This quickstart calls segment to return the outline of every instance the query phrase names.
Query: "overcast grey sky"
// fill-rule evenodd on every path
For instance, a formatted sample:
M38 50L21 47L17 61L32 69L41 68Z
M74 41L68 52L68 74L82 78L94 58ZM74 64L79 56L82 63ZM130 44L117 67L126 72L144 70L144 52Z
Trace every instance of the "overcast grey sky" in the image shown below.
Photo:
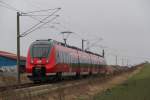
M104 39L100 42L98 44L108 47L106 51L107 56L106 57L109 64L115 64L115 57L111 55L118 55L120 65L122 57L129 60L130 63L137 63L141 61L145 60L145 58L150 58L150 45L149 47L150 39L150 1L148 0L1 0L20 10L25 12L30 11L44 9L54 8L61 7L62 9L58 14L61 16L54 22L60 22L66 28L64 28L59 25L55 25L59 30L47 28L40 29L25 37L21 39L21 54L26 56L29 45L35 40L38 39L43 39L50 38L55 39L62 42L62 35L60 35L60 31L70 30L79 34L80 36L75 35L71 35L68 40L69 44L81 47L81 38L88 39L97 39L101 37ZM0 7L0 50L10 51L11 52L16 53L16 12L2 7ZM27 29L33 25L38 22L28 17L21 17L21 32L23 32ZM95 47L90 50L100 53L100 48ZM125 59L124 61L125 64Z

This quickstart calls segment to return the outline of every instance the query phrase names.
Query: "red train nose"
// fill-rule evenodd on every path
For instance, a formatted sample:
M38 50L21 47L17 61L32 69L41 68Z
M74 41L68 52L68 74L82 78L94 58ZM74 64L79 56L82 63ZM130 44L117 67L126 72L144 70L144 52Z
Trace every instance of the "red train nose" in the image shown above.
M48 63L48 60L45 58L39 58L41 59L37 58L35 58L31 60L31 63L37 65L43 65Z

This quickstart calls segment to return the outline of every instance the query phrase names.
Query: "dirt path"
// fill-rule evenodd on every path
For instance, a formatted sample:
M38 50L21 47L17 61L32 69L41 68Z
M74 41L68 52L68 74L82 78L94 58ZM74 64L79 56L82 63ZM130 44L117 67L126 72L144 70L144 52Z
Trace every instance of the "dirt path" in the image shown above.
M113 87L119 84L122 84L124 82L130 77L138 73L142 68L143 67L138 67L138 69L136 69L136 70L132 72L128 72L121 75L120 76L116 76L108 80L102 82L99 80L94 80L96 79L88 81L87 83L79 86L73 87L69 89L61 89L55 92L48 94L49 98L48 100L76 100L80 99L85 100L92 100L92 98L95 94L100 93Z

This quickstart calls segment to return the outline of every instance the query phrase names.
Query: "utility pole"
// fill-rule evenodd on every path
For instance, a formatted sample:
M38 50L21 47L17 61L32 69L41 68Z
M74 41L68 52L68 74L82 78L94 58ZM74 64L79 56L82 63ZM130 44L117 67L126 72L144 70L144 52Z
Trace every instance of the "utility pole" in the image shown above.
M92 47L96 46L97 43L100 43L98 42L103 40L103 38L100 38L94 42L90 45L88 44L90 44L88 39L87 42L88 40L87 45L86 51L87 50L88 50Z
M65 47L67 44L67 40L68 39L64 38Z
M84 50L84 40L82 38L82 50Z
M122 57L122 66L124 66L124 59Z
M105 50L103 48L102 55L104 59L105 57Z
M116 65L118 65L118 58L116 54Z
M17 73L18 71L17 76L17 81L19 85L21 83L20 74L20 14L21 13L17 12Z
M127 67L129 64L129 60L127 58Z
M86 40L82 39L82 49L84 52L84 42L88 40Z
M20 74L21 76L20 71L20 38L25 36L34 31L38 28L39 28L44 25L50 22L56 18L57 17L59 16L57 14L56 17L51 20L48 21L44 23L43 22L46 20L48 20L46 19L53 15L61 9L59 8L56 9L58 10L54 12L50 15L49 15L43 19L37 24L32 27L25 32L21 34L20 33L20 16L32 16L30 15L29 15L26 13L17 12L17 81L19 85L21 83ZM43 24L41 25L40 26L41 21ZM32 11L35 12L40 12L38 11ZM30 11L29 13L31 13ZM41 16L40 14L39 16Z
M68 36L74 32L69 31L65 31L60 33L64 34L63 35L63 39L66 47L67 43L67 38L70 37ZM66 38L65 35L65 34L67 34Z

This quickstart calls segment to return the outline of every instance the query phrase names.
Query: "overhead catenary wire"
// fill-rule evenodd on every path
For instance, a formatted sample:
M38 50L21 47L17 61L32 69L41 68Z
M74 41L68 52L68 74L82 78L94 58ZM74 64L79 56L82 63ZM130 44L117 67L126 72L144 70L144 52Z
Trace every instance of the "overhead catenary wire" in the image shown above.
M76 36L80 39L82 40L83 38L84 37L80 35L79 32L77 32L73 30L73 31L69 28L68 28L63 24L59 22L53 22L55 23L51 23L57 25L57 27L62 28L64 29L62 30L66 30L72 32L72 34ZM71 35L69 34L65 37L67 38ZM61 29L58 30L58 28L54 28L58 31ZM63 37L64 39L64 34ZM64 22L63 21L63 23L64 23Z
M39 19L34 16L49 16L47 15L25 15L23 16L27 16L41 23L45 23L43 22ZM7 6L1 5L0 6L8 9L14 11L20 12L24 14L26 13L21 12L23 11L18 10L13 7L13 9Z
M68 39L71 34L73 34L75 33L69 30L71 29L67 29L65 26L58 22L51 23L54 25L55 24L61 27L62 28L63 28L68 31L61 31L62 36L63 34L63 39ZM54 28L58 31L59 31L61 30L55 27ZM67 34L66 36L64 35Z
M24 15L24 13L22 13L22 16L48 16L50 15L34 15L26 14Z
M35 11L27 12L23 14L26 14L34 13L41 12L46 12L54 10L60 9L62 8L56 8L52 9L47 9Z
M50 17L52 16L60 10L61 9L58 9L52 13L48 16L44 18L38 23L33 26L29 29L21 34L21 35L25 36L23 35L26 34L30 33L30 31L31 31L39 25L41 24L42 21L42 23Z
M38 29L36 28L39 24L40 25L41 28L41 25L40 24L43 23L42 25L44 25L48 23L49 22L51 21L45 22L44 21L46 20L50 17L52 16L62 8L47 9L43 10L33 11L25 13L19 10L5 2L1 1L0 2L0 6L13 11L21 13L20 14L20 16L27 16L33 19L38 21L40 23L37 23L37 24L33 26L29 29L21 34L20 36L24 36L27 35L27 34L32 32L36 30L34 28ZM42 12L50 11L51 10L57 10L55 11L49 15L29 15L29 13ZM48 16L44 18L45 19L40 20L33 16Z
M31 11L31 12L23 12L23 11L21 11L12 6L11 5L3 1L0 1L0 6L13 11L19 12L25 16L27 16L42 23L42 21L38 20L36 17L33 16L48 16L48 15L29 15L29 13L35 13L35 12L47 12L47 11L52 11L52 10L60 9L60 8L54 8L54 9L44 9L45 10ZM2 4L4 4L2 5ZM28 14L28 15L27 15Z
M20 67L19 69L20 63L20 40L21 36L25 36L34 31L37 30L37 29L38 28L52 21L59 16L56 16L50 20L45 23L44 23L43 22L49 18L50 16L54 15L57 11L57 10L53 13L49 15L43 19L41 20L42 22L43 24L41 26L40 24L41 22L39 22L37 25L36 23L37 26L40 25L39 27L35 28L37 27L33 27L35 26L31 27L28 31L27 29L27 32L21 35L20 34L20 16L22 16L23 12L19 10L17 10L17 9L2 1L0 1L0 4L4 4L0 6L11 10L17 12L17 80L19 85L21 81ZM31 18L33 18L32 16Z
M31 16L28 16L31 18L39 22L43 23L41 20L35 17Z
M30 15L32 13L41 12L45 11L43 12L54 10L59 9L61 8L48 9L35 11L27 12L25 13L19 10L7 3L3 1L0 1L1 4L4 4L2 5L0 5L1 6L5 8L9 9L13 11L21 12L23 14L27 14L29 15L24 15L24 16L28 16L33 19L39 21L40 23L44 23L44 21L38 19L33 16L48 16L46 15ZM77 34L79 33L73 32L74 34L78 36L78 38L81 38L81 35ZM66 29L68 28L65 27L61 24L58 25ZM30 33L34 31L30 31L29 33ZM25 34L22 34L23 37ZM45 25L47 23L46 21ZM69 35L68 33L68 35L67 38ZM55 26L55 28L56 28L56 27Z
M67 28L64 24L61 24L65 22L59 23L61 22L55 22L51 24L55 24L59 27L64 29L65 30L69 31L73 33L73 35L75 35L80 39L82 40L84 38L82 36L78 34L79 33L75 31L70 29L71 28ZM68 36L67 35L67 37L68 37Z
M0 1L0 6L7 9L17 12L19 12L23 14L32 13L30 12L24 13L24 12L19 10L7 3L3 1ZM42 23L44 23L35 17L33 16L38 16L36 15L25 15L23 16L27 16L33 19ZM44 9L46 10L33 11L31 12L39 12L53 10L58 9L56 8L52 9L46 9L48 10ZM39 16L47 16L49 15L37 15Z
M12 9L9 7L8 6L5 6L0 4L1 7L5 8L10 10L13 10L14 11L14 9ZM15 11L16 11L16 10Z
M98 41L101 41L103 39L101 38L99 39L87 47L86 50L87 50L92 47L96 45Z
M0 1L1 4L4 4L2 5L0 5L0 6L8 9L13 11L20 12L22 12L9 4L3 1Z
M78 38L82 39L82 36L77 33L78 32L71 31L74 35L78 36ZM58 23L58 25L66 30L71 30L65 27L67 26L65 26L60 23Z
M23 37L29 34L38 29L44 25L51 22L56 19L59 15L56 15L55 17L48 21L44 23L32 30L26 33L20 35L20 37Z

